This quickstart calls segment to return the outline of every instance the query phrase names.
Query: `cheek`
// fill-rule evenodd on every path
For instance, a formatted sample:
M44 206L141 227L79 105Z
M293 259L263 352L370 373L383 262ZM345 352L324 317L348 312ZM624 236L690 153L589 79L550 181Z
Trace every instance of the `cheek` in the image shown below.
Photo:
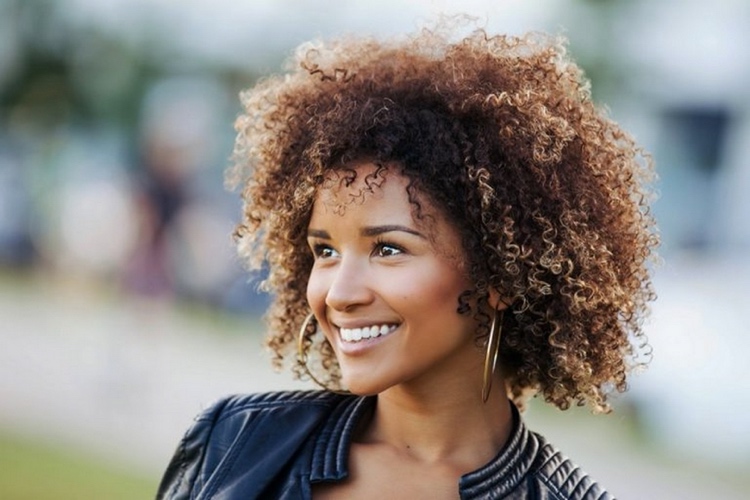
M459 262L452 260L442 259L433 264L429 270L423 274L425 281L429 282L428 289L432 290L435 297L456 297L461 293L471 287L471 282Z
M457 311L460 304L459 299L462 293L470 289L470 282L461 276L457 276L452 269L440 268L425 271L413 276L406 276L401 279L391 281L391 286L396 285L393 296L398 297L401 302L412 304L436 313L436 308L442 311L446 310Z

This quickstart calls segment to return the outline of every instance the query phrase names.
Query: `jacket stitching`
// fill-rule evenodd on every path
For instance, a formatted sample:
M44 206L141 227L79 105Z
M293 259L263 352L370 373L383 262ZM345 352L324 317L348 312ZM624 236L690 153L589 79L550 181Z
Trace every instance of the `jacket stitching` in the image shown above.
M234 416L239 413L247 411L267 409L279 407L280 408L287 406L287 403L291 403L295 401L287 400L288 401L270 402L262 404L259 404L255 402L250 403L230 409L222 413L222 414L216 422L219 423L226 419ZM300 401L297 403L303 403L310 406L326 407L331 405L321 402Z
M566 500L567 497L565 497L557 486L552 482L550 478L540 472L536 474L536 475L543 484L549 488L558 500Z
M293 404L301 404L313 406L326 407L332 406L331 400L317 400L302 396L286 397L281 399L267 400L256 400L244 401L231 408L223 410L216 421L218 423L226 419L244 411L259 409L264 409L287 406Z
M543 470L554 458L559 456L559 452L555 451L554 453L546 458L543 463L539 465L534 472L534 475L539 478L540 481L552 491L558 500L567 500L560 489ZM543 448L540 452L544 449L549 449L549 445L545 444ZM555 468L555 470L559 469L559 466Z

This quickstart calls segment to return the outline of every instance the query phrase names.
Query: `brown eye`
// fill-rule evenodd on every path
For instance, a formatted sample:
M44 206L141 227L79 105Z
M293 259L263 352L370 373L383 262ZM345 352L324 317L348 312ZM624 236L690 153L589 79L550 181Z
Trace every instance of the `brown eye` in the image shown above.
M403 254L404 250L396 245L384 242L378 242L375 248L374 254L379 257L386 257Z
M317 258L325 259L337 256L339 254L333 248L327 245L321 244L317 244L313 246L313 255Z

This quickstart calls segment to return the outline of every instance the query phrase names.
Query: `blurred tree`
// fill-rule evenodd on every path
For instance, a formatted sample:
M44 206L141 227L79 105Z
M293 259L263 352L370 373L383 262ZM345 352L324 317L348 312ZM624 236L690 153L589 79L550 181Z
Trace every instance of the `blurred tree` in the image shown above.
M637 69L628 66L622 52L621 43L626 38L621 32L627 29L627 20L631 18L628 12L642 2L639 0L574 0L569 11L564 11L568 18L564 24L571 27L569 32L570 48L576 60L583 68L587 76L592 82L592 93L596 101L611 103L617 99L620 92L627 91L628 77Z
M15 64L6 68L4 83L0 88L0 110L11 125L31 125L45 129L67 122L75 112L85 109L85 102L78 93L72 78L72 72L66 57L67 45L59 30L58 10L52 0L10 0L0 11L6 23L14 28L11 35L15 37L12 45L18 52L12 59Z
M11 130L21 127L32 127L42 132L69 124L93 127L106 123L129 132L137 126L140 103L151 83L164 72L158 65L148 57L149 52L138 47L130 47L124 41L93 26L77 27L61 13L65 3L51 0L11 0L0 7L0 14L12 29L13 46L17 52L0 83L0 110Z

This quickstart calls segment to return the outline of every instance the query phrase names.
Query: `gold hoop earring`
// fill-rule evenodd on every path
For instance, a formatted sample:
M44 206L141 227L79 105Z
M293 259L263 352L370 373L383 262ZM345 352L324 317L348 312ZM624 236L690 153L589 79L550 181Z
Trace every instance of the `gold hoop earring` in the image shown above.
M307 346L305 344L307 337L306 331L314 317L312 312L305 317L298 335L297 354L297 362L313 382L327 391L339 394L352 394L349 392L330 388L318 379L309 369L307 364L308 360Z
M502 326L503 312L495 309L490 329L490 332L486 348L483 377L482 400L486 403L489 398L492 382L493 375L496 367L502 330Z

